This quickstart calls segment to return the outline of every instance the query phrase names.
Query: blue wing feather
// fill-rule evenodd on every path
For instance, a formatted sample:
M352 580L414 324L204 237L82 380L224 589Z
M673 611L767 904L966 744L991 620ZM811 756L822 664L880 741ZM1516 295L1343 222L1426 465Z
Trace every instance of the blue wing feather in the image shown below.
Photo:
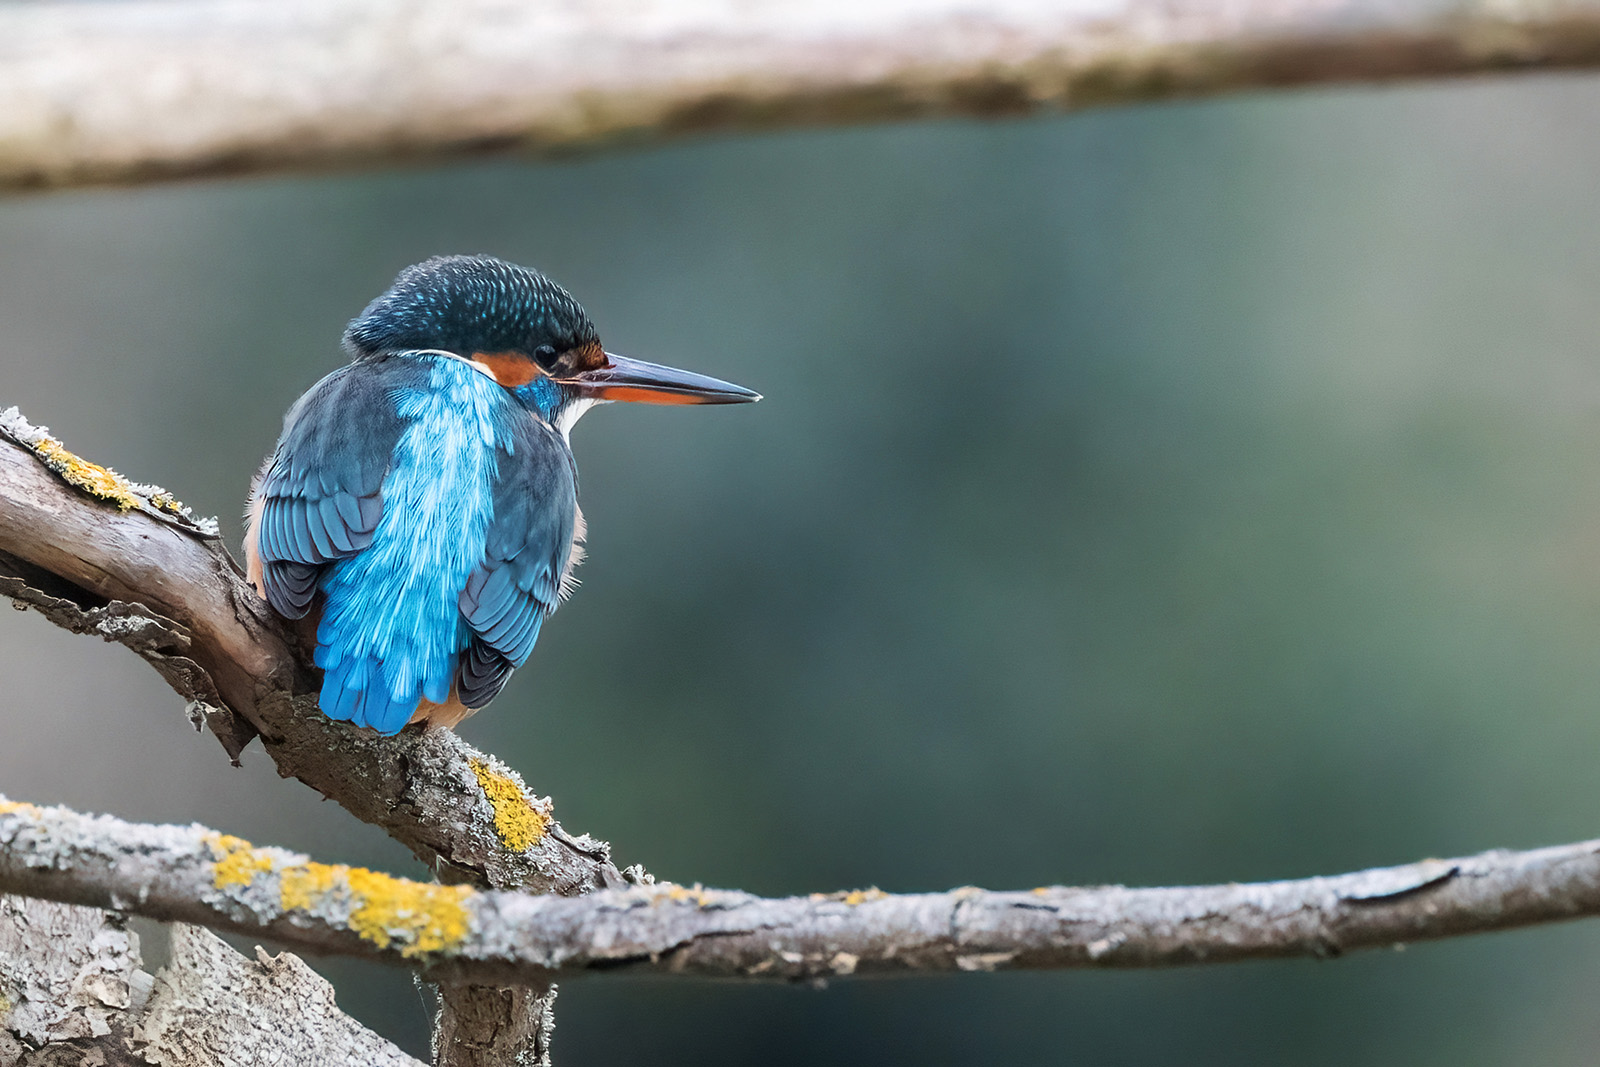
M494 494L494 517L487 533L484 561L469 577L458 601L461 613L472 633L458 672L457 695L465 707L477 709L488 703L532 652L543 619L557 608L559 584L571 551L576 523L576 478L570 451L561 436L544 424L528 418L516 426L508 455L501 456Z
M318 508L322 528L330 541L329 552L341 556L357 551L349 529L335 499L330 496L320 500Z
M257 491L261 501L255 535L267 598L277 612L298 619L309 610L318 577L327 564L350 556L370 546L382 513L381 486L394 446L405 426L390 396L394 388L417 384L422 378L422 369L401 360L359 362L339 369L318 382L287 414L282 437Z

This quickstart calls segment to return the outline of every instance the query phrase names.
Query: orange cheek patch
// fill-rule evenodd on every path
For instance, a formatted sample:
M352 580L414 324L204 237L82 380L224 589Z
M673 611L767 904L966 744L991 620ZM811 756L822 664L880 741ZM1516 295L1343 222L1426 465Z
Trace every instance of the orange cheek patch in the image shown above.
M483 368L504 388L515 388L525 385L544 373L533 360L524 354L513 352L477 352L472 355L471 361Z
M667 405L692 405L704 402L703 398L690 394L667 392L628 386L611 386L600 389L599 394L603 399L628 402L638 402Z

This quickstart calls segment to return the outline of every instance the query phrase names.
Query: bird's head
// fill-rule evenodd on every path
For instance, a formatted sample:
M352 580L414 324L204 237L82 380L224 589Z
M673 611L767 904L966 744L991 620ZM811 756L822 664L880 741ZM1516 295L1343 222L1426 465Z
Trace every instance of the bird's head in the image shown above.
M372 302L346 329L345 345L357 357L416 350L441 350L468 360L564 430L592 403L617 400L673 404L727 404L760 400L757 393L725 381L605 352L591 319L567 291L537 271L485 255L437 257L404 269L389 289Z

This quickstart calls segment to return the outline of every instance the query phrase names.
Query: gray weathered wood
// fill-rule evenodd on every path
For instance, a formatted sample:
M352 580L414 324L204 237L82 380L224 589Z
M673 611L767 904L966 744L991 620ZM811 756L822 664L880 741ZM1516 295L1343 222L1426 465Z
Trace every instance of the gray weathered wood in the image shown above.
M102 1067L229 1067L268 1063L283 1067L421 1067L416 1061L339 1011L330 985L289 953L271 957L259 950L251 961L202 927L174 926L171 959L155 977L142 970L138 940L120 915L102 910L22 897L0 896L0 1067L65 1067L69 1064Z
M1244 89L1600 65L1600 6L1589 0L1011 0L977 4L956 0L593 0L560 4L489 0L208 0L123 0L117 4L43 3L0 5L0 187L53 186L401 159L504 148L563 151L719 129L751 129L945 115L995 116Z
M254 959L248 959L204 928L177 924L172 931L171 962L157 974L149 1000L132 1035L134 1046L153 1067L238 1067L249 1064L270 1064L276 1067L423 1067L420 1063L341 1012L335 1003L333 986L288 952L273 956L257 947Z
M308 951L349 955L410 967L431 978L464 983L546 986L553 978L623 970L662 974L787 980L927 972L1080 967L1144 967L1298 956L1331 957L1345 952L1600 914L1600 840L1521 852L1496 852L1335 876L1266 883L1164 888L1053 887L999 893L970 887L943 893L893 895L873 890L770 900L735 891L653 884L567 897L414 883L349 868L323 866L281 849L257 848L200 827L149 826L0 800L0 890L263 936ZM470 1024L471 1042L492 1046L495 1027ZM502 1012L510 1030L523 1033L511 1014Z
M13 896L0 896L0 1067L16 1067L29 1061L86 1059L97 1049L107 1065L143 1064L124 1047L131 1025L130 1014L147 991L150 976L142 972L138 940L120 917L99 910Z

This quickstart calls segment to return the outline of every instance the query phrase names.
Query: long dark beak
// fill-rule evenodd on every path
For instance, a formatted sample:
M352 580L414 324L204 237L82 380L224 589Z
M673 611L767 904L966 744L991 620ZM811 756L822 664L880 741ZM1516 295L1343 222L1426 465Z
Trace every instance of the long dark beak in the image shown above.
M582 394L596 399L664 404L726 404L754 402L762 399L760 394L729 382L690 372L607 353L607 365L580 373L566 380L579 388Z

